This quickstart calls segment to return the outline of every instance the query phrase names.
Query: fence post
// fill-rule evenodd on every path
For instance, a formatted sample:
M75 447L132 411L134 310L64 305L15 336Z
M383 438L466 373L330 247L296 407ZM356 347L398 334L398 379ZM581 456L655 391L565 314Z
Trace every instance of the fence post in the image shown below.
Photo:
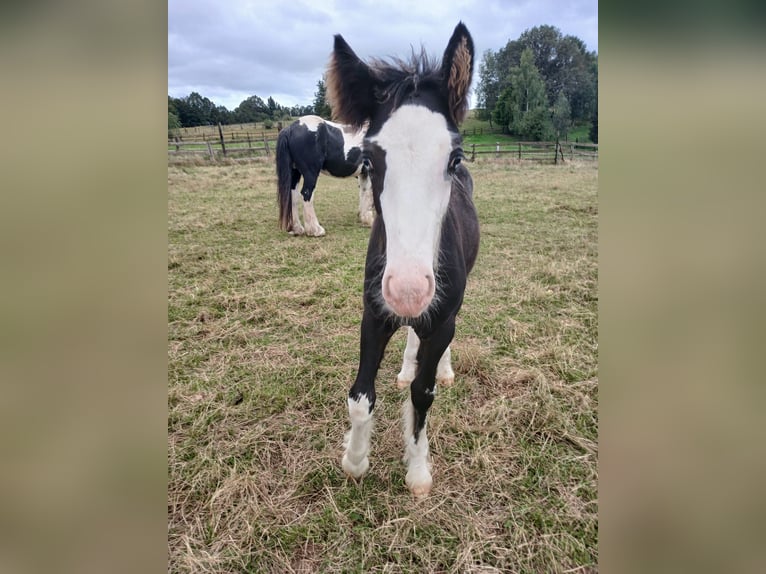
M496 142L496 156L494 157L499 158L500 156L500 142Z
M267 157L271 156L270 155L270 151L268 143L268 141L266 138L265 133L263 136L263 140L266 153Z
M252 148L251 144L251 140L249 132L247 132L247 136L248 148L250 149Z
M178 136L174 136L176 137L174 138L176 143L175 147L177 152L180 151L179 138Z
M207 146L209 155L210 155L211 160L214 160L215 158L213 150L210 142L208 141L206 141Z
M227 155L224 138L221 125L219 121L218 126L218 128L223 155L225 156Z
M471 162L474 162L475 160L475 148L476 144L474 143L472 144L471 145L472 149L471 156Z
M558 140L557 140L554 145L554 165L557 165L558 161L559 144Z
M521 160L522 158L522 151L521 142L518 142L518 159Z

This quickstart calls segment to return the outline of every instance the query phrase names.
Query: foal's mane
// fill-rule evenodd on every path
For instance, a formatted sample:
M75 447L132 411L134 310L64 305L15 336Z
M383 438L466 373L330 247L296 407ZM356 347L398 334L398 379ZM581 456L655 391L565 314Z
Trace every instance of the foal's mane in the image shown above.
M422 45L419 54L413 48L409 59L393 57L388 60L374 58L369 61L370 72L377 79L378 87L375 91L375 96L379 103L392 102L394 108L398 107L402 100L409 95L422 89L431 87L438 88L441 79L441 61L430 57Z

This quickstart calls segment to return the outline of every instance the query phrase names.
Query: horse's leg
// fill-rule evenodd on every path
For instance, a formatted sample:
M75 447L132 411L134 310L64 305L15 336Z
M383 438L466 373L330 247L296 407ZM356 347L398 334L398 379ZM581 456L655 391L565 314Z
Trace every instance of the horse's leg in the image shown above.
M406 401L403 410L403 434L405 450L404 459L408 467L405 482L413 494L418 497L427 495L432 487L431 465L429 459L429 449L426 428L426 415L434 399L438 364L452 339L455 330L454 317L452 317L426 339L420 341L417 360L417 373L410 387L410 399Z
M363 226L371 227L373 223L375 215L371 181L365 170L357 176L359 187L359 217Z
M408 328L408 333L406 346L401 370L397 376L397 386L402 389L408 386L414 380L417 366L417 354L420 341L412 328ZM436 383L448 386L454 383L454 372L451 366L451 353L449 345L442 355L438 363L436 373Z
M319 223L314 208L313 200L314 198L314 192L319 174L318 171L315 175L304 173L304 183L301 192L303 199L303 208L305 231L307 235L319 237L325 235L325 231Z
M290 234L297 235L302 235L304 232L304 228L300 221L299 214L300 209L299 205L303 202L298 187L299 181L300 183L301 173L293 167L291 177L292 210L292 228L289 230Z
M306 224L307 234L318 237L324 236L326 232L319 222L314 209L313 200L313 193L308 201L304 201L304 220Z
M451 351L449 345L442 355L437 366L436 379L437 384L448 386L452 385L454 383L455 375L451 365Z
M358 372L354 383L349 392L348 401L351 429L345 436L344 445L345 450L342 460L342 466L345 472L355 478L360 478L369 468L368 452L372 427L372 414L376 398L375 387L375 378L387 344L395 330L389 322L375 319L369 311L365 310L362 321L360 343L360 358Z
M413 329L407 326L407 340L404 352L402 367L397 377L397 386L402 389L408 386L414 379L416 374L417 360L417 355L420 341Z

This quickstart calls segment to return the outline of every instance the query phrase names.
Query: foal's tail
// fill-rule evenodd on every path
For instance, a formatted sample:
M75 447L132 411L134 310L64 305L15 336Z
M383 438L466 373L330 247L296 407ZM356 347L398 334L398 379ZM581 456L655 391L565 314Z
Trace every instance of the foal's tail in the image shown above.
M291 187L292 181L292 160L287 133L287 129L279 132L276 150L276 167L278 183L277 195L277 199L279 207L279 220L280 228L285 231L289 231L292 227L292 191Z

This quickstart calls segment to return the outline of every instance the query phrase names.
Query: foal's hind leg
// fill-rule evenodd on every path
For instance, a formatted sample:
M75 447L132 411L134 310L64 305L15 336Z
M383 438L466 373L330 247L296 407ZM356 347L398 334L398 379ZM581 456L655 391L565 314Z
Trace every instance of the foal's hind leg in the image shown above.
M415 377L417 365L417 355L420 341L412 328L408 327L407 341L401 370L397 376L397 386L401 389L405 388L411 384ZM451 364L451 353L449 345L442 355L438 363L436 373L436 383L441 385L448 386L453 385L455 376Z
M431 466L426 426L426 415L435 397L436 375L438 364L454 335L454 319L453 317L431 334L428 339L422 341L418 350L418 362L416 375L410 386L410 399L405 402L402 421L404 445L404 460L408 467L405 481L410 490L417 497L426 496L430 492L432 484Z
M357 175L359 187L359 215L362 226L371 227L374 221L375 213L371 182L369 176L364 168L361 174Z
M304 219L305 227L305 231L307 235L319 237L324 236L326 232L319 222L314 209L313 200L313 193L309 200L303 202Z
M305 232L299 216L300 206L302 202L302 198L298 189L298 185L301 177L300 173L297 169L293 169L291 176L292 214L292 225L289 233L293 235L301 235Z
M325 235L325 230L319 223L314 208L313 200L315 187L317 182L318 174L314 175L304 173L304 183L301 192L303 199L303 209L305 229L306 235L319 237Z

